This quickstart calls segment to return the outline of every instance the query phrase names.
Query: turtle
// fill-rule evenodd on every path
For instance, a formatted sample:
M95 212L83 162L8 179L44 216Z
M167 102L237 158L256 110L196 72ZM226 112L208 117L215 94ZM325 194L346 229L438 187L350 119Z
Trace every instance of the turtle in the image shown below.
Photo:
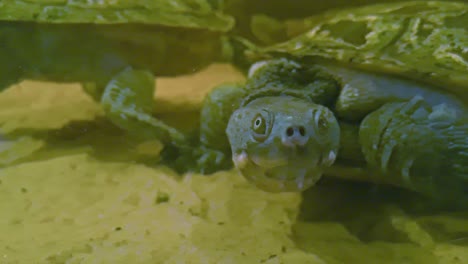
M151 115L153 108L153 98L156 76L171 76L192 73L216 61L229 60L229 53L224 36L234 25L234 19L218 10L217 1L197 0L93 0L89 1L47 0L24 1L16 0L2 0L0 6L0 92L24 79L57 82L81 82L85 91L102 104L107 116L114 124L133 135L148 138L157 138L163 142L176 144L184 141L184 136Z
M192 154L179 154L179 158L185 161L177 165L180 170L197 171L207 174L220 170L235 168L246 178L260 189L272 192L301 192L315 185L324 176L396 186L437 200L467 205L468 191L468 25L468 4L456 2L424 1L410 1L378 4L332 11L302 20L309 30L287 41L248 52L254 55L245 83L225 84L215 88L206 96L200 114L199 138L194 142Z

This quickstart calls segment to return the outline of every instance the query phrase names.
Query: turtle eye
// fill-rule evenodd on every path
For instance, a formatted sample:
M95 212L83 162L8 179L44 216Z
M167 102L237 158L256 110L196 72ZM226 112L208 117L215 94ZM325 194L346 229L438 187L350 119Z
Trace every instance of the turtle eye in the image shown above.
M253 130L256 134L262 135L266 134L267 129L266 122L265 118L260 114L258 114L254 119L252 124Z
M259 113L253 118L251 128L252 128L253 136L256 140L261 142L265 140L267 137L269 133L271 125L270 126L271 119L266 111L261 111L263 112Z

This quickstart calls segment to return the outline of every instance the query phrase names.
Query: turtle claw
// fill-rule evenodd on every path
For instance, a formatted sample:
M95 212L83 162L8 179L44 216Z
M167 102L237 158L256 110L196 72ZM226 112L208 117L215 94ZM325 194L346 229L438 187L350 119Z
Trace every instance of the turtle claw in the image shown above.
M388 143L384 145L381 155L380 160L380 166L381 170L385 173L389 172L388 171L389 162L396 146L397 145L396 142L392 141L393 142L388 142Z
M418 95L416 96L415 96L409 101L405 103L403 103L399 111L398 112L402 114L409 115L411 115L416 112L423 104L427 104L426 103L422 97Z
M370 167L375 168L378 175L386 177L386 181L395 183L434 197L447 195L453 198L465 192L463 188L465 179L460 175L466 175L466 155L467 151L466 134L466 124L465 119L457 119L454 113L454 109L443 105L432 107L420 98L416 97L407 102L388 103L366 117L363 121L360 128L360 140L364 156Z
M361 141L366 159L372 167L378 168L381 173L386 174L394 172L400 172L405 179L409 180L416 153L420 150L418 137L425 138L430 131L425 130L421 121L427 119L430 109L422 97L417 96L407 102L390 103L371 114L363 120L360 131Z

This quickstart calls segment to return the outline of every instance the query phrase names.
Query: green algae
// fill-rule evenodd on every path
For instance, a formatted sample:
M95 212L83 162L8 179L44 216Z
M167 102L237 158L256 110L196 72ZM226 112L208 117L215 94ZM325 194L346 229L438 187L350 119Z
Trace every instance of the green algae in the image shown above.
M161 146L156 142L141 142L131 139L103 119L101 109L77 87L61 86L42 83L34 90L29 82L0 94L0 126L11 143L19 136L29 141L16 141L22 152L12 164L0 170L0 263L267 263L468 263L468 220L466 212L427 211L416 213L406 209L406 196L396 199L385 199L366 194L366 189L349 183L317 186L315 194L308 198L296 193L273 194L258 190L233 171L221 172L208 176L192 174L180 175L162 166L155 166ZM220 68L213 68L202 74L218 76ZM184 76L180 84L181 90L187 82L193 85L193 79ZM376 193L395 195L400 193L378 189ZM183 121L184 111L167 117L177 115Z

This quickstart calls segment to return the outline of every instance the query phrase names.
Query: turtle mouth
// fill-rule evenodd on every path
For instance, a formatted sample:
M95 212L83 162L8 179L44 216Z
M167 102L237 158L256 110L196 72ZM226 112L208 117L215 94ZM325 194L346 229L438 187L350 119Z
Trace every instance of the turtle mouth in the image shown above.
M232 158L236 166L236 167L245 178L260 189L270 192L300 192L305 190L314 185L322 176L322 171L318 165L312 161L308 161L307 163L299 161L275 160L269 160L256 157L249 158L244 152Z

